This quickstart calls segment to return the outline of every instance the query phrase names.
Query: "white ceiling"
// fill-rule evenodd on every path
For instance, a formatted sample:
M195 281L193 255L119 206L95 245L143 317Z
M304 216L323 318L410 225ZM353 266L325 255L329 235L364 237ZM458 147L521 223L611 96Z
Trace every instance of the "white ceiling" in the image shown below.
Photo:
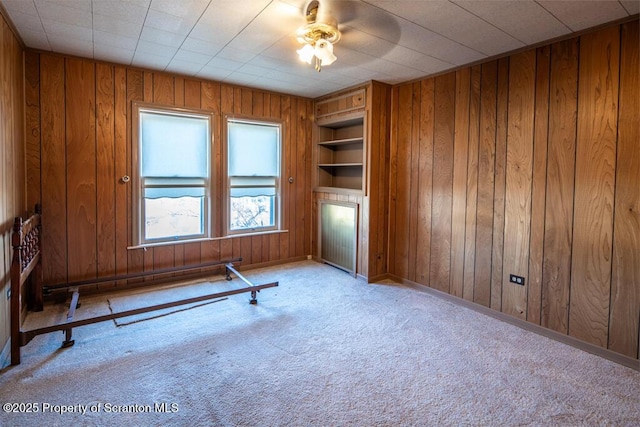
M568 0L419 0L409 1L387 0L321 0L321 12L331 11L344 35L333 51L339 60L319 73L310 66L299 61L295 52L299 47L295 37L295 30L305 23L303 15L309 0L0 0L27 47L90 58L309 97L315 97L373 79L394 84L426 76L595 26L639 14L639 0Z

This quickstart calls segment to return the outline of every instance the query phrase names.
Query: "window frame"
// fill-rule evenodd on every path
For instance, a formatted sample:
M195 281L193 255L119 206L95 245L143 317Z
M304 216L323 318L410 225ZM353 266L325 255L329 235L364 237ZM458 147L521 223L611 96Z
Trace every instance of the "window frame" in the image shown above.
M282 231L283 212L282 211L283 202L282 197L282 178L284 169L283 165L284 123L280 120L272 118L239 116L237 115L226 115L224 118L223 130L224 134L222 169L223 167L222 210L223 229L226 236L251 235L265 234ZM231 229L231 178L229 175L229 122L252 124L267 126L277 127L279 136L277 151L278 169L275 179L274 212L274 226L237 229Z
M215 124L213 112L200 109L179 107L140 102L133 102L132 115L132 157L131 161L132 167L132 238L134 247L144 247L203 240L212 237L215 214L213 207L214 192L212 186L215 175L214 150L214 128ZM177 117L189 117L207 120L208 126L207 157L208 175L200 186L204 189L203 213L203 233L152 239L145 238L145 226L144 222L145 214L144 183L145 179L141 176L142 172L142 128L141 123L142 113L147 113ZM182 181L194 180L193 176L183 178L168 178L169 181ZM169 188L176 188L181 186L177 185L173 187L165 186ZM154 188L152 183L148 188Z

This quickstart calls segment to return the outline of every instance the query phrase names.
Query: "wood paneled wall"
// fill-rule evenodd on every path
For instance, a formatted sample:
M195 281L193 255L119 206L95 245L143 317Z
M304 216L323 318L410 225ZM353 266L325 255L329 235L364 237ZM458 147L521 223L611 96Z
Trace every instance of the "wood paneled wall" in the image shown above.
M4 349L8 342L10 335L10 306L8 297L10 288L10 267L12 256L11 235L15 217L25 214L25 161L23 141L24 128L23 123L24 104L23 85L23 47L6 23L4 16L0 13L0 243L1 260L0 265L0 350ZM0 361L0 367L4 365L4 356Z
M46 53L27 52L25 63L26 108L27 196L29 203L41 202L43 211L44 283L52 283L107 276L242 257L245 266L290 260L310 255L311 171L310 148L313 106L311 100L224 84ZM170 106L181 106L211 111L214 115L214 175L213 205L215 234L220 237L222 166L222 129L225 115L274 119L283 122L283 140L282 227L285 232L244 237L225 238L198 243L186 243L142 249L126 249L132 244L131 187L121 181L121 177L132 173L131 130L131 107L135 100Z
M392 97L389 272L394 276L420 283L633 358L638 358L640 318L640 232L639 37L637 20L435 77L394 87ZM524 287L509 282L509 273L525 277Z

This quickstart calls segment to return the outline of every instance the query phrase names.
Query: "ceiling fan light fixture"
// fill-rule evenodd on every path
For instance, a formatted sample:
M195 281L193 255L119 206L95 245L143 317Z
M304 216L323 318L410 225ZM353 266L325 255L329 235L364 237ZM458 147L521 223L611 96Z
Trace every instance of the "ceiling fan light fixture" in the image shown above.
M315 54L315 51L313 47L309 44L305 44L304 46L296 51L298 53L300 60L307 63L307 64L311 64L312 61Z
M300 59L309 64L315 59L315 70L320 71L322 66L326 66L331 64L336 61L337 57L333 54L333 45L339 41L341 36L340 31L332 24L320 22L316 22L319 3L318 1L311 1L307 7L306 19L307 24L299 28L296 34L298 42L304 44L302 48L297 50Z

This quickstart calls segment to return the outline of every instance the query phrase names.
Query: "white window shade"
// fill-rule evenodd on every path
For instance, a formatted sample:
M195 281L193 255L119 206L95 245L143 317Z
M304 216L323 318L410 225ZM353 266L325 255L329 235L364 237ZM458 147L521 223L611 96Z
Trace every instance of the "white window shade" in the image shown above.
M212 139L211 135L212 115L204 111L175 108L165 108L134 103L135 113L134 145L136 152L134 202L133 222L134 228L134 244L142 245L208 238L211 234L211 163Z
M228 122L229 151L228 156L229 176L275 176L279 174L278 168L279 162L279 126L258 125L254 123Z
M141 145L141 177L208 177L208 152L209 124L206 119L183 116L175 116L164 114L141 112L140 116L142 140Z

